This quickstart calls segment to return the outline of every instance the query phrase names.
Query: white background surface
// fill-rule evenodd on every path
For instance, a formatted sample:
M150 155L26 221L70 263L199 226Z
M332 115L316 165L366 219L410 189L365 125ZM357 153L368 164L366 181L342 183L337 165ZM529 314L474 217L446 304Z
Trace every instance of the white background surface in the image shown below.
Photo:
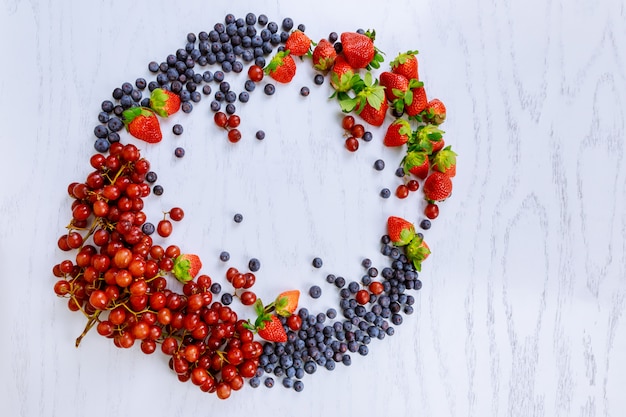
M207 2L35 1L4 0L0 5L2 150L0 201L1 331L3 338L0 398L5 416L238 415L319 416L323 415L472 416L622 416L626 407L625 242L626 228L624 150L625 45L626 33L624 2L615 1L397 1L392 3L316 1L309 5L279 1L237 2L229 8ZM137 348L122 351L93 331L76 350L74 343L85 322L53 294L52 266L64 258L55 245L70 217L66 186L87 176L100 103L122 82L149 75L146 65L184 46L186 33L208 30L228 12L243 17L248 10L279 22L287 15L305 26L314 40L335 32L375 27L387 64L400 50L419 49L420 73L430 97L440 97L447 105L446 139L460 154L454 193L426 238L433 251L422 272L424 287L417 296L416 312L389 338L371 343L368 357L353 357L353 365L304 377L305 391L246 387L224 402L174 378L161 354L145 356ZM169 240L204 257L205 271L220 281L227 266L217 260L220 250L231 251L231 264L243 268L252 255L262 260L256 291L264 300L289 287L304 291L319 282L325 295L317 302L303 296L301 304L319 312L336 303L333 290L323 282L326 272L357 278L362 274L359 260L368 255L379 265L378 242L388 215L401 215L418 222L422 206L418 193L403 201L376 196L382 186L395 187L394 168L402 154L382 147L380 133L354 155L344 151L336 104L328 104L329 86L314 87L311 73L301 64L295 81L269 98L257 90L248 104L240 106L244 139L233 147L212 124L206 98L189 115L179 114L164 124L165 139L157 147L142 146L166 191L162 197L146 199L146 211L154 222L160 212L179 205L187 212ZM388 164L382 173L372 170L372 162L381 156ZM186 131L177 139L169 132L178 121ZM309 266L314 255L325 259L321 271ZM180 145L188 151L184 159L173 158L173 149ZM252 138L259 127L268 133L264 142ZM242 211L245 222L235 226L231 215ZM312 87L307 99L297 95L301 85ZM241 92L241 76L230 83Z

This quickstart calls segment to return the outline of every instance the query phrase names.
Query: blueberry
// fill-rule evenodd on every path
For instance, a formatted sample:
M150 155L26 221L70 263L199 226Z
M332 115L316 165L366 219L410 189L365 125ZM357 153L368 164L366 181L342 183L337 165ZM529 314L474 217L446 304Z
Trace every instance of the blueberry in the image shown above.
M222 251L219 257L222 262L227 262L230 258L230 254L226 251Z
M331 32L328 37L329 42L333 43L337 41L339 37L337 33L338 32Z
M255 24L257 20L256 15L252 13L248 13L245 17L245 23L248 25L253 25Z
M249 261L248 266L251 272L257 272L260 268L260 261L256 258L251 258Z
M427 230L431 228L431 221L428 219L423 219L420 223L420 227L425 230Z
M260 383L261 381L259 377L255 376L256 377L252 377L249 381L249 385L253 388L256 388L260 386Z
M183 132L183 126L179 124L175 124L172 128L173 133L176 135L181 135Z
M380 192L380 196L385 199L389 198L391 194L391 191L387 188L383 188Z
M268 18L266 15L262 14L261 13L258 17L258 24L262 26L265 26L267 23L268 25Z
M99 125L94 128L94 135L98 138L106 138L107 137L109 132L107 128L103 125Z
M233 296L229 293L223 293L221 297L221 301L223 305L229 305L231 304L233 300Z
M224 93L220 91L216 91L214 96L215 100L220 101L218 102L224 101L225 97L225 95Z
M212 293L216 295L220 293L221 291L221 285L218 283L213 283L210 288L211 293Z
M177 147L174 152L174 153L177 158L181 158L185 155L185 151L184 148L180 147Z
M193 110L193 106L192 104L188 102L183 102L181 106L181 110L185 113L189 113Z
M329 360L329 361L326 362L325 367L330 371L334 370L336 366L334 361Z
M287 17L283 19L282 23L282 27L285 31L289 31L293 28L294 24L293 20L291 18Z
M262 57L257 57L255 60L255 65L257 65L263 68L265 67L266 63L265 59Z
M246 91L251 92L255 90L256 84L251 80L246 80L244 87Z
M155 185L152 190L155 195L159 196L163 194L164 190L162 186L160 185Z
M148 64L148 68L150 72L155 73L159 71L159 65L156 61L152 61Z
M334 284L337 288L341 288L344 287L345 283L345 279L342 277L340 276L335 278Z
M221 65L222 69L225 73L228 73L232 71L232 63L227 60L224 60Z
M316 74L314 77L314 83L317 85L322 85L324 82L324 76L321 74Z
M243 221L243 217L242 214L238 213L234 215L234 218L233 218L236 223L241 223Z
M94 147L97 152L104 153L108 151L110 147L110 142L105 138L99 138L94 142Z
M273 84L269 83L265 85L264 90L265 94L268 95L273 95L275 92L275 87Z
M300 89L300 95L301 95L305 97L309 95L310 91L308 87L304 86Z
M146 173L145 179L148 183L152 183L156 182L157 178L157 174L153 171L148 171L150 172Z
M271 377L266 377L264 381L264 385L268 388L272 388L274 385L274 379Z
M398 167L395 172L395 175L400 178L404 177L405 176L405 172L403 167Z
M243 65L240 61L236 60L232 63L232 71L236 73L241 73L243 70Z
M326 313L326 315L330 320L335 319L337 315L337 311L333 308L329 308Z
M384 161L381 159L379 159L374 162L374 169L378 171L382 171L384 169L385 165Z
M328 274L326 278L326 282L333 284L335 282L336 276L332 274Z
M315 285L312 285L309 290L309 294L312 298L316 299L320 297L322 292L321 288L319 286Z
M255 137L259 140L263 140L265 137L265 132L262 130L258 130L255 135Z
M128 82L124 82L121 87L123 93L125 94L129 94L132 92L133 88L132 84Z
M217 82L221 83L224 79L225 74L221 71L217 70L213 75L213 79Z
M236 107L233 103L229 103L228 105L227 103L226 110L225 108L227 114L230 115L234 114L236 111Z
M249 93L245 91L239 94L239 98L238 96L240 102L245 103L249 101Z
M304 24L299 24L297 28L299 30L303 32L307 29L306 28Z
M146 235L150 235L154 233L155 229L155 225L149 222L147 222L142 225L142 232L146 234Z
M365 131L362 138L364 142L369 142L373 139L373 135L372 132L368 131Z
M225 96L225 99L227 103L233 103L237 100L237 96L235 92L231 90L232 91L228 91Z
M360 287L360 286L357 282L353 281L352 281L348 284L348 288L349 290L352 294L356 294L359 291Z
M221 105L219 101L215 100L213 100L210 105L211 110L215 112L219 111L221 107Z
M323 264L323 262L321 258L317 257L313 259L312 263L313 267L317 268L321 268Z
M201 95L198 91L194 91L190 94L190 98L192 102L197 103L201 100Z

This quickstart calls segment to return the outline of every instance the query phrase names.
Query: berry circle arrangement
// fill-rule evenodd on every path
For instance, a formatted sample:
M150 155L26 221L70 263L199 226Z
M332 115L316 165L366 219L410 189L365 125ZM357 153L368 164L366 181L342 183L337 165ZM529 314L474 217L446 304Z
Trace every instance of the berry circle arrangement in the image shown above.
M308 375L351 365L353 356L367 356L371 342L390 336L414 310L415 292L421 289L421 265L431 252L423 237L439 214L439 204L451 195L457 155L444 141L441 127L447 114L444 104L438 99L428 100L424 83L418 75L417 50L400 53L383 69L385 56L374 44L376 32L357 29L313 39L289 18L271 22L267 16L250 13L240 19L229 13L208 32L188 33L185 45L160 61L147 64L153 79L138 78L113 90L112 97L101 102L95 133L94 153L89 160L91 170L84 181L70 183L71 220L56 244L68 257L53 267L55 295L65 299L69 310L82 313L88 321L75 346L93 329L122 349L137 345L145 355L159 351L169 357L169 366L178 379L225 400L246 385L272 387L276 383L300 392ZM381 190L377 198L405 200L410 193L423 193L423 205L415 211L417 223L395 216L386 218L387 233L381 237L380 249L389 265L375 266L369 258L362 259L363 275L349 279L328 273L319 284L303 290L287 288L266 304L254 293L261 261L253 257L245 267L229 266L224 277L212 277L203 269L200 257L168 240L175 224L186 218L183 208L171 207L162 218L151 221L144 211L144 201L152 194L156 199L164 192L150 163L133 143L125 143L125 134L151 145L163 140L160 120L180 111L189 114L200 101L209 101L213 120L233 147L243 139L237 109L258 94L272 95L292 81L299 65L313 66L315 86L329 85L330 100L336 102L346 151L353 152L374 138L371 127L382 128L384 146L401 148L404 155L395 172L399 184ZM301 295L319 299L325 286L335 293L337 305L324 311L311 311L301 302ZM243 72L247 77L243 86L230 85L228 74ZM378 158L372 168L378 171L385 169L385 162ZM315 269L322 268L323 260L317 257L310 262ZM236 302L249 313L243 318L233 306ZM185 127L175 123L172 134L182 135ZM183 159L186 149L177 146L173 155ZM230 254L224 250L218 256L222 262L230 262ZM306 98L313 91L305 85L298 93ZM253 139L263 141L266 132L259 130ZM243 222L243 216L236 213L232 221Z

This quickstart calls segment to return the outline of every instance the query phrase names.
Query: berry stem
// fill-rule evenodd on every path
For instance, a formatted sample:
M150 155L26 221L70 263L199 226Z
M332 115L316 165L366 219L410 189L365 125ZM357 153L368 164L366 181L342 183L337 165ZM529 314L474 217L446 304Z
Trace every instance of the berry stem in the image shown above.
M79 345L84 337L98 321L98 318L102 310L97 310L93 315L89 316L88 315L89 319L82 333L76 340L75 346L78 348Z

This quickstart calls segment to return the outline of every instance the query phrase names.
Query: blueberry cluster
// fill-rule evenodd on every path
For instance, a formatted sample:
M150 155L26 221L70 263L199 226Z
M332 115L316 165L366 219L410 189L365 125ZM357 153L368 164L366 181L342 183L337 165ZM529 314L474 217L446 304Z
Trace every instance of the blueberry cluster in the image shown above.
M384 268L379 272L377 268L373 267L369 259L365 259L362 264L366 271L359 282L355 281L346 282L345 278L331 274L327 275L326 281L338 290L340 311L332 309L315 314L304 308L300 308L297 313L302 320L301 328L296 332L288 328L285 318L281 318L289 339L284 343L265 342L256 376L248 380L251 387L259 387L262 383L267 387L273 387L276 379L282 379L282 386L300 391L304 388L303 377L307 374L313 374L319 369L334 370L339 363L348 366L352 364L352 354L366 356L369 352L369 345L374 340L380 340L395 334L395 327L402 324L404 315L411 315L414 311L415 298L407 291L421 289L422 284L412 263L407 258L403 249L391 245L389 237L385 235L381 240L382 245L381 252L390 259L390 266ZM356 294L363 288L368 288L373 281L379 279L382 286L382 292L378 295L369 293L369 303L363 304L357 302ZM319 295L316 291L310 294L316 299Z
M101 111L98 116L99 124L93 129L96 137L95 148L98 152L107 152L111 144L120 140L119 132L124 128L122 114L126 109L137 106L149 107L149 95L144 94L146 88L151 92L157 88L165 88L179 95L181 99L181 110L186 113L193 111L193 104L199 102L203 96L214 95L210 107L215 112L219 111L224 103L226 112L231 115L237 111L234 103L238 100L243 103L249 101L249 93L255 89L255 83L250 80L244 86L245 90L237 94L224 79L226 74L232 72L239 73L243 71L245 65L255 64L263 68L266 63L266 59L277 47L282 49L294 25L292 19L285 17L280 26L263 14L258 16L249 12L244 18L237 18L231 14L226 15L223 22L216 23L211 30L187 34L185 47L167 56L163 62L152 61L148 65L149 71L155 75L155 79L149 82L142 78L137 78L134 83L126 82L112 91L112 100L104 100L101 104ZM209 82L216 82L219 86L214 93ZM205 68L209 66L220 66L213 72ZM182 134L182 127L178 127L175 134ZM299 25L299 29L304 29L304 25Z

